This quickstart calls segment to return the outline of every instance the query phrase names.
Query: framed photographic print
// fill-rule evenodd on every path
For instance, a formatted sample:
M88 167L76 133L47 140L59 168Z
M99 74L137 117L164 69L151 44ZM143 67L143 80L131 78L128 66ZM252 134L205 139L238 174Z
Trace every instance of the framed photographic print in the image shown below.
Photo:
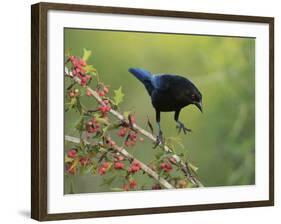
M48 3L39 3L32 6L32 197L31 217L39 221L50 220L130 215L263 206L274 205L274 34L274 18L268 17L230 15L173 11Z

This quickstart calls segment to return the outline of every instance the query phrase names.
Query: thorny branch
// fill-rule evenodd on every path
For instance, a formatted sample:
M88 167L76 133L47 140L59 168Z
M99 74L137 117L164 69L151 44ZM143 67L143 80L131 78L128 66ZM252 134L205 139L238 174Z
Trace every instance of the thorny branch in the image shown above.
M173 153L172 158L176 161L173 163L181 168L181 169L184 173L186 177L191 183L197 187L204 187L204 186L198 178L193 174L187 161L186 162L182 161L180 157L178 155L174 154ZM156 142L156 137L136 124L133 124L133 128L143 135L148 138L153 142ZM117 111L112 109L109 112L114 116L121 121L126 123L130 125L126 118L121 114ZM90 92L93 97L95 98L98 103L102 104L102 100L101 98L96 91L92 89L88 86L85 86L86 90ZM65 75L69 76L71 78L75 81L80 84L81 80L76 76L73 76L71 72L65 67ZM161 145L161 146L165 151L170 153L174 151L166 145Z
M174 187L168 182L163 178L161 177L154 171L145 164L138 160L132 155L123 148L117 145L113 145L115 146L112 146L112 149L119 153L129 160L130 162L135 161L137 161L140 165L141 169L154 179L160 184L167 189L173 189ZM80 139L78 138L66 135L64 140L75 143L80 143ZM90 144L90 142L84 140L85 145L86 144Z

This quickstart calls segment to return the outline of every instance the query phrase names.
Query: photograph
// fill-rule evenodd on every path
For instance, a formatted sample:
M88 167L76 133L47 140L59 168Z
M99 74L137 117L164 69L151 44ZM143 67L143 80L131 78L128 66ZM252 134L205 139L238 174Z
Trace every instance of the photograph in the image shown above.
M256 37L237 36L203 35L191 33L170 33L64 27L63 35L64 49L60 56L64 58L62 66L64 70L64 128L64 162L64 194L103 193L114 192L125 193L129 191L154 191L205 188L223 188L256 184L255 157L255 61Z

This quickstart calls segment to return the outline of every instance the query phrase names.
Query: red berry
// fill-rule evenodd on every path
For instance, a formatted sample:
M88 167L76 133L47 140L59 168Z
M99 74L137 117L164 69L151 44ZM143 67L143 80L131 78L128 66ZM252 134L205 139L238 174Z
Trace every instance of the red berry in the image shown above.
M76 73L80 73L80 71L81 71L79 67L76 67L75 71L76 69Z
M77 151L74 149L72 149L68 151L67 156L71 158L75 158L77 155Z
M70 56L69 59L71 61L73 61L75 58L75 56Z
M119 129L118 136L123 137L124 137L126 133L122 130L120 130Z
M121 128L120 130L119 128L118 135L118 136L122 137L126 137L125 136L127 132L127 128Z
M135 160L134 160L128 170L129 173L134 173L140 170L141 168L141 166L139 162Z
M132 163L132 165L139 167L140 167L140 163L136 160L135 159Z
M71 62L74 68L75 66L75 69L78 65L79 67L79 61L77 57L73 56Z
M75 77L77 74L76 70L74 69L73 68L72 73Z
M92 96L91 91L87 90L86 93L87 96L91 96L91 94Z
M98 170L98 171L100 175L104 175L106 172L106 168L104 167L100 167Z
M123 169L124 167L124 163L120 162L115 162L114 164L114 168L117 169Z
M132 141L136 140L137 136L135 133L130 133L129 137Z
M104 86L103 90L106 95L109 91L108 87Z
M81 157L79 161L82 166L86 166L89 162L89 158L85 157L82 157L82 159Z
M104 91L100 91L99 94L100 98L101 97L105 96L105 92Z
M107 105L103 105L97 108L100 110L103 114L105 114L111 110L111 107Z
M80 58L79 63L81 66L86 66L86 62L82 59L81 60Z
M98 122L99 121L94 120L96 119L95 118L91 119L88 123L87 121L86 127L86 131L89 133L94 133L99 131L100 125Z
M130 180L129 184L131 189L136 188L137 184L138 183L134 180Z
M81 85L84 86L87 84L88 79L86 77L82 77L81 80Z
M132 170L133 172L137 172L139 169L139 167L137 166L132 166Z
M102 164L102 168L103 166L106 170L110 165L110 163L109 162L105 162Z
M88 133L95 133L96 130L92 127L88 127L87 130Z
M114 147L116 144L116 142L110 139L108 139L107 142L108 145L112 147Z
M123 161L124 159L124 157L123 156L118 156L117 158L119 161Z
M172 166L171 163L167 162L163 163L161 163L160 166L160 168L164 170L166 172L170 172L168 171L172 170Z
M168 169L172 169L172 165L170 163L166 163L166 168Z
M70 97L75 97L75 93L72 91L70 91L69 94Z

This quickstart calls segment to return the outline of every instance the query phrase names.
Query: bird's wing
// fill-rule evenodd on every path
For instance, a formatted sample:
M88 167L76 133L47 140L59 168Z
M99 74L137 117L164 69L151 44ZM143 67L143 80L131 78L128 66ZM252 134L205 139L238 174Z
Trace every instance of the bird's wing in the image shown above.
M153 83L154 88L159 90L164 91L168 90L170 87L171 82L170 81L171 75L168 75L164 74L162 75L157 75L153 76L152 81L152 85Z
M156 91L158 91L167 94L173 99L178 102L185 101L186 96L186 92L190 90L191 88L191 83L186 78L176 75L165 74L163 75L154 76L153 84L154 84Z

